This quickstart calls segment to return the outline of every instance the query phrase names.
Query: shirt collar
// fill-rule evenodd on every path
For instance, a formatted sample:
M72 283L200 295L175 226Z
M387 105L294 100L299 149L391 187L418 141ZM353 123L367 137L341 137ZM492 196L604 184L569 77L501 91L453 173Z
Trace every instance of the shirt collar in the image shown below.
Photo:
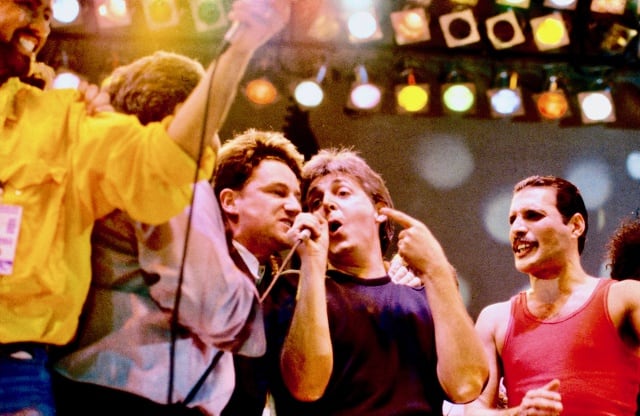
M16 93L25 85L16 77L8 79L4 84L0 86L0 126L4 126L6 119L15 119L15 111L14 104Z
M259 280L261 276L260 269L260 264L258 260L249 250L236 240L232 240L232 243L237 250L249 270L253 274L255 281Z

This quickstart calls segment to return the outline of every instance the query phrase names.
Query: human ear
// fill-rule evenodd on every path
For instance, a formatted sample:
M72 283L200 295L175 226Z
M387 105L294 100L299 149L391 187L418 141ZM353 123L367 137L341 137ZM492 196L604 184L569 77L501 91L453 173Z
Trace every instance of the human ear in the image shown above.
M222 210L228 215L234 215L238 213L237 207L235 203L236 201L236 192L229 188L225 188L220 191L219 198L220 205Z
M388 219L389 218L385 215L379 213L380 209L384 207L387 207L387 205L381 202L379 202L375 204L376 211L375 215L375 219L377 223L383 223L387 221Z
M569 223L572 228L572 234L576 236L576 237L580 237L584 232L586 225L584 218L581 214L577 213L576 213L570 218Z

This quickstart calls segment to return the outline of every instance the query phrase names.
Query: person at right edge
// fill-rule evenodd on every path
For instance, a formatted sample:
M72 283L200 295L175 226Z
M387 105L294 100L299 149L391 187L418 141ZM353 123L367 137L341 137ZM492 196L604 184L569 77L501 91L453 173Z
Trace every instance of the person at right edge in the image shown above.
M621 224L615 231L607 244L607 256L610 268L610 277L615 280L624 280L629 279L640 280L640 217L638 217L638 211L636 211L635 218L625 220ZM636 416L640 416L640 392L637 399L637 405Z
M587 275L581 264L580 255L584 249L588 226L588 215L581 193L570 181L554 176L531 176L515 184L509 214L510 238L516 269L529 277L530 288L513 296L510 300L485 307L477 318L476 326L490 361L490 380L479 399L465 407L465 415L494 415L633 416L636 412L636 399L640 382L640 282L633 280L619 281ZM496 409L499 398L499 383L502 378L506 389L507 409Z

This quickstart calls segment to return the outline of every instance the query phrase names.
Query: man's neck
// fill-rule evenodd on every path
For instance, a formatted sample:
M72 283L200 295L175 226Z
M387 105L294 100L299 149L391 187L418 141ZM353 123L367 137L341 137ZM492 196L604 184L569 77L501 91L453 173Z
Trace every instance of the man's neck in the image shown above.
M329 264L329 268L334 269L346 274L365 279L372 278L378 278L386 275L387 272L382 259L378 262L374 263L356 263L352 262L332 263Z
M339 252L329 254L329 261L330 267L350 275L361 278L377 278L386 275L386 270L382 256L380 251L372 249L361 250L355 249L350 249Z
M587 275L585 273L569 278L560 279L532 280L532 287L527 293L527 305L531 313L541 319L551 319L569 315L582 306L590 297L598 283L599 279Z

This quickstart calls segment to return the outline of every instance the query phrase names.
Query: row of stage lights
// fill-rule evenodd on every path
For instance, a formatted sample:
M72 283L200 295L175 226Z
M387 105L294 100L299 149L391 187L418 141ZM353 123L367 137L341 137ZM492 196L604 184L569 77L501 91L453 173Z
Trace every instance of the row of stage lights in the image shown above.
M152 30L160 30L175 27L180 23L182 12L179 4L173 0L53 0L53 27L64 28L86 25L89 17L96 22L98 28L107 30L130 27L134 24L134 11L139 4L144 15L148 28ZM191 16L197 32L206 32L223 29L229 24L227 17L227 8L221 0L188 0ZM92 7L83 7L83 3L91 3ZM86 16L93 11L92 16Z
M447 81L437 86L417 82L414 70L406 70L404 83L394 85L392 90L395 101L394 110L396 114L416 114L427 115L435 113L434 103L438 101L443 113L447 115L471 116L479 114L478 108L486 103L491 118L511 118L525 116L526 108L525 95L531 95L537 116L543 120L557 121L571 116L572 98L561 85L561 79L556 75L549 75L545 89L531 94L525 94L519 85L517 72L504 70L498 74L496 82L479 97L477 85L467 80L454 70L449 75ZM358 65L354 71L355 81L351 84L345 105L346 109L356 114L376 113L381 111L385 97L385 88L369 79L368 73L364 65ZM584 124L616 122L616 114L614 101L611 89L596 82L599 88L577 92L574 97L579 109L581 122ZM313 110L323 104L325 94L323 84L327 71L327 66L322 64L315 77L302 80L291 88L291 94L300 108L306 111ZM280 95L279 90L266 74L262 74L246 83L244 89L245 97L258 106L267 106L274 103ZM436 100L434 93L439 95Z
M573 37L571 30L576 28L573 13L577 13L579 0L546 0L531 13L523 11L532 7L532 0L496 0L489 13L484 2L482 13L477 10L478 0L414 0L405 2L403 7L388 14L395 44L399 48L415 44L427 51L436 34L450 51L472 49L486 41L490 42L493 53L502 53L508 49L535 45L536 60L544 61L543 54L569 56L568 47ZM502 65L505 69L499 70L491 86L481 90L465 76L454 70L445 82L431 83L421 80L417 71L410 67L402 69L404 82L395 84L392 89L395 99L395 112L401 114L439 114L434 105L439 105L443 113L451 115L475 115L484 100L492 118L522 117L530 107L524 100L525 94L519 83L519 73ZM571 107L577 105L582 124L616 122L616 111L610 81L598 75L584 90L568 90L561 85L569 80L553 73L546 76L546 87L537 91L527 90L527 95L531 95L537 116L544 120L559 120L572 116ZM639 3L632 13L634 18L626 21L612 17L627 14L632 4L625 0L580 0L580 8L589 1L589 12L610 18L599 40L599 53L617 57L626 53L631 45L637 46ZM383 42L384 30L380 23L378 3L372 0L341 1L342 8L338 16L346 22L349 42L356 44ZM346 108L359 113L380 111L385 95L384 88L370 79L364 64L355 68L355 80L347 97ZM323 103L322 83L327 71L326 65L322 65L316 76L301 82L293 89L293 97L302 109L314 109ZM277 89L263 76L247 84L246 95L252 102L262 105L272 102L277 97ZM333 30L312 30L317 40L326 41L336 36L337 26ZM437 27L433 19L437 10L449 10L437 15ZM477 19L480 14L487 18L480 25ZM531 55L533 51L529 49L523 53ZM434 26L440 31L435 34Z
M567 48L571 40L572 18L566 15L577 11L579 0L547 0L526 21L521 11L530 7L533 0L496 0L489 17L480 26L477 21L478 11L474 9L479 0L407 0L398 11L396 0L387 22L393 28L393 39L397 47L414 44L426 45L433 39L435 6L450 10L437 16L439 34L448 48L465 50L487 39L495 52L517 47L527 42L534 44L538 53L553 53ZM404 82L394 85L395 111L404 114L428 114L434 112L434 104L440 102L444 113L460 115L474 115L485 95L490 114L494 119L524 116L526 107L516 70L500 70L492 86L480 91L484 96L479 98L477 85L461 76L452 76L438 87L421 79L418 73L410 67L403 70ZM569 92L562 88L559 76L548 75L546 89L532 93L538 115L545 120L559 120L571 115L571 101L578 104L582 123L604 123L617 121L611 85L600 78L589 90ZM336 21L344 22L350 42L358 45L382 40L384 30L378 17L381 7L375 0L337 0L323 5L339 3L339 7L320 7L317 17L308 29L315 41L331 41L339 30ZM54 0L54 18L61 26L74 24L81 14L82 6L78 1L91 2L99 26L113 28L132 24L131 0ZM381 109L384 93L383 88L371 81L364 65L357 65L354 80L345 108L358 112L375 112ZM611 55L622 55L633 43L637 49L639 2L634 11L635 27L612 18L600 42L601 52ZM228 25L225 15L229 2L221 0L181 0L188 2L197 31L224 30ZM150 29L162 29L176 25L180 15L176 0L138 0ZM321 106L324 95L322 84L327 73L327 65L321 65L315 77L304 80L291 92L298 105L307 110ZM278 97L278 89L263 76L247 84L245 90L247 98L258 105L268 105ZM581 5L588 1L590 12L611 16L627 14L631 5L627 0L580 0Z
M483 10L482 14L488 14L482 23L478 21L478 15L482 13L474 8L479 0L417 0L413 2L407 1L404 8L390 13L390 19L394 34L394 40L397 45L405 45L418 43L427 44L433 40L430 8L432 3L454 3L450 7L451 11L437 16L438 26L447 48L461 48L481 44L483 39L487 39L494 51L516 48L531 40L535 46L537 52L557 52L571 43L571 30L576 29L576 20L585 19L574 15L579 0L544 0L543 7L536 9L535 13L528 11L531 0L495 0L495 4L490 11ZM640 1L633 12L627 12L631 4L624 0L591 0L589 11L595 16L602 16L605 24L597 29L604 32L600 39L599 48L601 52L609 54L621 54L638 34L638 15L640 15ZM349 39L355 42L367 42L380 40L383 35L377 14L374 0L361 0L353 3L358 5L348 14L347 26L349 30ZM411 4L427 3L430 7L416 7ZM632 14L631 18L622 18L626 15Z
M525 116L524 94L518 83L518 73L514 71L499 72L497 85L486 90L486 99L492 118L505 118ZM440 102L445 113L449 115L476 115L479 102L476 85L467 81L454 71L448 77L450 82L442 83L439 88ZM393 87L395 100L395 112L399 114L430 114L433 100L431 84L425 83L417 83L413 70L407 70L406 83L397 84ZM354 70L355 80L351 86L346 104L347 109L361 114L380 112L383 103L384 88L371 81L364 65L359 65ZM614 99L610 88L599 89L578 92L576 96L582 124L616 122ZM558 75L548 76L546 89L531 95L538 114L543 120L556 121L571 115L570 97L560 85ZM292 97L302 110L309 111L321 106L326 96L322 85L327 72L327 66L322 64L315 77L302 80L296 84L292 91ZM245 97L258 106L267 106L274 103L280 95L279 90L267 76L262 75L246 83L244 89ZM81 78L74 71L59 71L53 82L53 88L76 88Z
M488 39L494 51L523 48L532 42L538 51L553 53L565 50L574 37L590 35L583 28L591 24L590 30L603 32L599 40L599 51L612 55L622 54L638 34L638 20L640 1L633 8L630 0L580 0L589 3L589 16L579 15L577 9L579 0L543 0L542 7L538 6L534 9L531 3L542 0L336 0L318 2L314 11L315 16L304 29L304 37L318 41L335 41L344 28L351 43L383 42L389 23L393 31L393 39L397 46L419 44L430 47L444 40L447 48L473 49ZM184 14L182 8L187 2L197 31L204 32L224 29L229 23L226 17L230 0L53 0L54 24L61 27L83 24L81 15L92 12L100 29L132 26L134 12L141 8L148 27L154 31L177 26ZM592 16L600 16L597 21L582 22ZM384 20L379 17L380 13L389 14Z

